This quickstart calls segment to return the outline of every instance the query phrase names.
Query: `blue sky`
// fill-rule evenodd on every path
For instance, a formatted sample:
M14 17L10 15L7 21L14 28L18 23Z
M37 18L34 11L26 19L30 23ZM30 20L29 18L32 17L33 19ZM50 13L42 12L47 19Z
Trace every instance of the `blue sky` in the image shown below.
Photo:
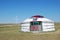
M47 18L54 20L56 22L60 22L60 0L0 0L0 23L15 23L16 21L16 15L19 23L20 22L21 22L25 19L30 17L34 15L41 15Z

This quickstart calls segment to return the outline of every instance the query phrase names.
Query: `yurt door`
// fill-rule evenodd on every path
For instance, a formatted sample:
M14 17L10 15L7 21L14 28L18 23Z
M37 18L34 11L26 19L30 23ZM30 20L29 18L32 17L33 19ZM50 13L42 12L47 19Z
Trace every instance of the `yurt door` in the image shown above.
M30 30L33 31L41 31L42 30L41 23L42 22L31 22Z

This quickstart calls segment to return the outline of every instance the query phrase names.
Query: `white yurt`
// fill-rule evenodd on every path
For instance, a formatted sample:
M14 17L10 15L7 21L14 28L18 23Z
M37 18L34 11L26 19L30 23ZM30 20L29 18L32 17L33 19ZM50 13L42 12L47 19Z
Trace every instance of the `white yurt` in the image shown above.
M53 21L49 19L39 15L34 15L36 16L33 16L24 20L21 24L21 31L26 32L38 32L51 31L55 31L54 25L54 21Z

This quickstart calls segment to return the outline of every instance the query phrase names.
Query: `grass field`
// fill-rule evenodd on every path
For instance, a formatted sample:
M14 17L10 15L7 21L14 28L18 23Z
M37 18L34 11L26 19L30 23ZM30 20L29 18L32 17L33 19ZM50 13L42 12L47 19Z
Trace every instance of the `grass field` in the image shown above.
M28 33L24 32L20 32L20 25L16 25L12 24L14 25L10 24L11 25L7 24L0 24L0 40L60 40L60 23L55 23L55 27L56 31L54 32L49 32L37 33L30 33L26 32Z

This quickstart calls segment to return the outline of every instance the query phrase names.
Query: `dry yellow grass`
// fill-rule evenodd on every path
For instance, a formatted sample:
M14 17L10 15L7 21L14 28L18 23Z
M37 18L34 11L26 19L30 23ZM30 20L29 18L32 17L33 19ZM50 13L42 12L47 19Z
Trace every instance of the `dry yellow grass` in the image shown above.
M5 25L0 25L0 40L60 40L60 23L55 23L55 24L56 31L54 32L50 32L38 33L30 33L20 32L20 26L18 25L6 26L7 25L3 26Z

